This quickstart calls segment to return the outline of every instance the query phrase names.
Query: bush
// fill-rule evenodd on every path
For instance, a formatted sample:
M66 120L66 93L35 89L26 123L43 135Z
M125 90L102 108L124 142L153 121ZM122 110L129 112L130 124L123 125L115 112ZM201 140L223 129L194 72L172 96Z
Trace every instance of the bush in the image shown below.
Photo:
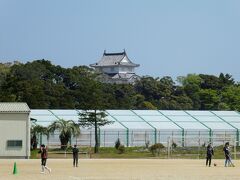
M177 144L174 142L172 142L172 147L175 148L177 147Z
M148 139L145 143L146 148L148 149L149 147L150 141Z
M121 144L119 137L115 143L115 147L118 151L118 149Z
M40 158L38 156L38 151L40 150L37 149L35 150L31 150L31 157L29 158L34 159Z
M125 146L124 145L120 145L118 148L118 152L119 154L123 154L125 151Z
M150 145L150 150L154 156L155 155L158 154L159 155L160 154L160 150L164 148L164 145L160 143L157 143L155 144L151 146Z
M71 152L73 147L72 146L68 146L66 149L67 152Z

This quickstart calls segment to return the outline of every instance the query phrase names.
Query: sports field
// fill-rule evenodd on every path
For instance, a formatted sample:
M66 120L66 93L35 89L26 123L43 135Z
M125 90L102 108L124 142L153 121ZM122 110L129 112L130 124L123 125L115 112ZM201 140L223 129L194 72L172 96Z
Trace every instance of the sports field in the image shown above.
M150 180L154 179L159 180L240 180L240 161L234 161L236 166L237 167L231 167L225 168L223 165L223 160L213 160L214 163L218 163L216 167L204 167L205 160L185 160L179 159L175 160L173 159L169 160L165 159L80 159L79 166L78 168L73 168L71 159L48 159L48 166L53 169L51 173L40 174L40 159L24 160L5 160L0 159L0 179L9 180L18 179L35 180L39 179L48 180ZM17 163L18 175L13 175L12 173L14 161Z

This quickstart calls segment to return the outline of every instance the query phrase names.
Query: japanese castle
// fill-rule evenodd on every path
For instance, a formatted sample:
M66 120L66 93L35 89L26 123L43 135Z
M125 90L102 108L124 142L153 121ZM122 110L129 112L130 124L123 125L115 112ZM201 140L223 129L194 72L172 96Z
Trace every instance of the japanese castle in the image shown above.
M116 53L106 53L106 51L105 50L102 57L97 63L91 64L89 65L94 68L99 72L101 73L100 77L101 75L100 81L104 82L105 83L127 84L132 84L137 80L139 79L139 76L135 74L134 69L136 67L137 67L141 65L133 63L128 57L127 54L124 49L124 52Z

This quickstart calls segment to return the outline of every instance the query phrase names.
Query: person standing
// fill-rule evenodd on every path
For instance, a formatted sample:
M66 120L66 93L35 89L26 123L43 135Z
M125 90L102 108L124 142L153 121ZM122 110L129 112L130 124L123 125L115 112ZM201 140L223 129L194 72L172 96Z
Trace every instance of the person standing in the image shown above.
M46 148L44 144L43 143L40 147L40 149L38 153L41 153L41 165L42 169L41 173L45 173L45 169L47 169L49 173L51 173L51 169L50 168L46 166L47 162L47 155L48 157L47 150L47 146Z
M209 167L211 166L211 161L212 157L214 154L213 148L210 142L207 147L206 158L206 166L210 166Z
M76 144L75 146L74 144L74 148L72 149L73 157L73 167L78 167L78 155L79 151Z
M236 166L232 163L231 158L231 156L230 151L229 142L226 142L224 148L223 149L225 156L225 167L230 166L234 167Z

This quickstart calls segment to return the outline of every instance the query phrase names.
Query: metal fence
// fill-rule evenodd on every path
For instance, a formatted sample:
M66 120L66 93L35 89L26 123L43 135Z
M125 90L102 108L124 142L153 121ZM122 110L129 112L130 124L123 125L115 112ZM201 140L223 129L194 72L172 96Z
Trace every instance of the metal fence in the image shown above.
M211 142L215 146L222 145L223 142L235 139L237 142L237 136L235 132L229 131L215 131L210 134L206 131L186 131L183 135L181 131L156 131L158 132L153 131L145 130L147 131L139 130L131 130L127 131L119 130L121 131L111 130L100 131L99 129L98 134L98 142L101 147L111 147L115 146L116 141L119 139L121 143L127 147L138 146L144 146L151 145L157 143L162 143L165 147L168 146L169 139L179 147L191 147L202 146ZM69 145L77 144L83 146L95 146L95 134L93 130L82 130L80 135L77 137L72 137L69 143ZM41 143L47 144L50 146L55 146L60 145L59 133L55 133L50 135L47 140L47 136L39 134L38 137L38 144L43 144ZM236 144L239 145L239 143Z

